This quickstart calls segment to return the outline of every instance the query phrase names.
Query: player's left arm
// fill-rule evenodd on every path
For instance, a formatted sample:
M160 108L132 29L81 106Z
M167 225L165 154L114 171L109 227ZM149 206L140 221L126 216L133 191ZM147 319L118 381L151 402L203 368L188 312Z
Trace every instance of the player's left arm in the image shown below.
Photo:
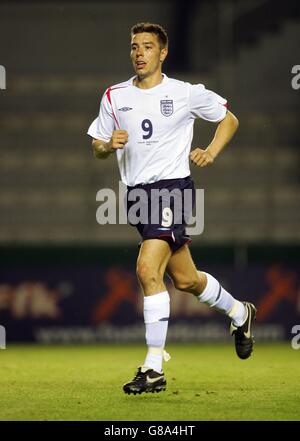
M229 111L227 111L225 118L219 123L217 128L213 139L206 149L196 148L190 153L190 158L193 163L200 167L204 167L213 163L215 159L232 138L237 130L239 125L238 120L234 114Z

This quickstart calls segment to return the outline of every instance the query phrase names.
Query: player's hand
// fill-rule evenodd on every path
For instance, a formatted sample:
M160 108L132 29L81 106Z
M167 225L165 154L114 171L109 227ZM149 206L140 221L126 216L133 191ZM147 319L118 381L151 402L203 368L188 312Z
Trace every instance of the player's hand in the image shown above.
M123 149L125 145L128 141L128 132L124 130L115 130L114 132L113 130L112 136L109 142L108 143L108 148L112 150L110 151L114 151L118 149Z
M214 159L213 155L206 149L206 150L200 149L202 148L195 148L190 154L190 158L192 162L196 165L200 167L204 167L213 163Z

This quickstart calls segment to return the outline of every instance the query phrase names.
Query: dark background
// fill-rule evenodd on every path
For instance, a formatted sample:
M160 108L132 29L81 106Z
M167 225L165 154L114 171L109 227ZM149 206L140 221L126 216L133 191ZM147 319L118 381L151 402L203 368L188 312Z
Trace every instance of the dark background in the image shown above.
M291 339L291 328L300 321L299 260L300 253L299 166L300 78L294 80L293 66L300 66L300 7L298 1L238 0L185 1L0 2L0 64L6 69L6 89L0 90L0 323L6 327L7 340L68 341L94 341L143 340L141 296L135 277L136 245L139 239L135 230L127 225L98 225L96 221L96 192L102 188L118 189L119 177L115 158L111 157L104 162L94 160L86 131L98 112L101 95L106 88L133 75L129 57L130 27L138 21L153 21L165 26L170 38L169 55L163 69L167 76L205 85L228 99L230 110L239 117L240 127L237 135L210 169L191 168L197 188L205 188L205 228L203 234L193 238L191 249L198 267L213 273L237 298L253 300L259 307L257 336L262 339ZM170 287L173 311L169 336L175 340L227 339L227 322L186 295L177 293ZM193 145L205 147L213 135L216 126L197 120Z

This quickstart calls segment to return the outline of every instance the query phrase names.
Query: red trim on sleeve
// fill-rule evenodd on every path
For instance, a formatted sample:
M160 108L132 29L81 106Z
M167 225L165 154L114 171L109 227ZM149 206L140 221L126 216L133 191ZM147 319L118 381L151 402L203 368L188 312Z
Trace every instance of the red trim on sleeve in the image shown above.
M105 93L105 94L107 97L110 104L111 105L112 105L111 100L111 95L110 97L111 92L111 88L108 88Z
M116 87L109 87L106 92L105 95L106 95L108 100L110 104L112 109L112 113L115 121L118 128L119 130L120 128L120 126L114 112L111 99L111 91L118 89L124 88L129 86L120 86Z

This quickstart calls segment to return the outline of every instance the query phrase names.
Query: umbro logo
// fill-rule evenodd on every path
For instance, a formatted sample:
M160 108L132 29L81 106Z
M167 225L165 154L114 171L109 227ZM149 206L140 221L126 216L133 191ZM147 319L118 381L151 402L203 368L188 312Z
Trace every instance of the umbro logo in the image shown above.
M125 112L128 111L132 110L132 108L130 107L124 107L120 108L117 110Z

